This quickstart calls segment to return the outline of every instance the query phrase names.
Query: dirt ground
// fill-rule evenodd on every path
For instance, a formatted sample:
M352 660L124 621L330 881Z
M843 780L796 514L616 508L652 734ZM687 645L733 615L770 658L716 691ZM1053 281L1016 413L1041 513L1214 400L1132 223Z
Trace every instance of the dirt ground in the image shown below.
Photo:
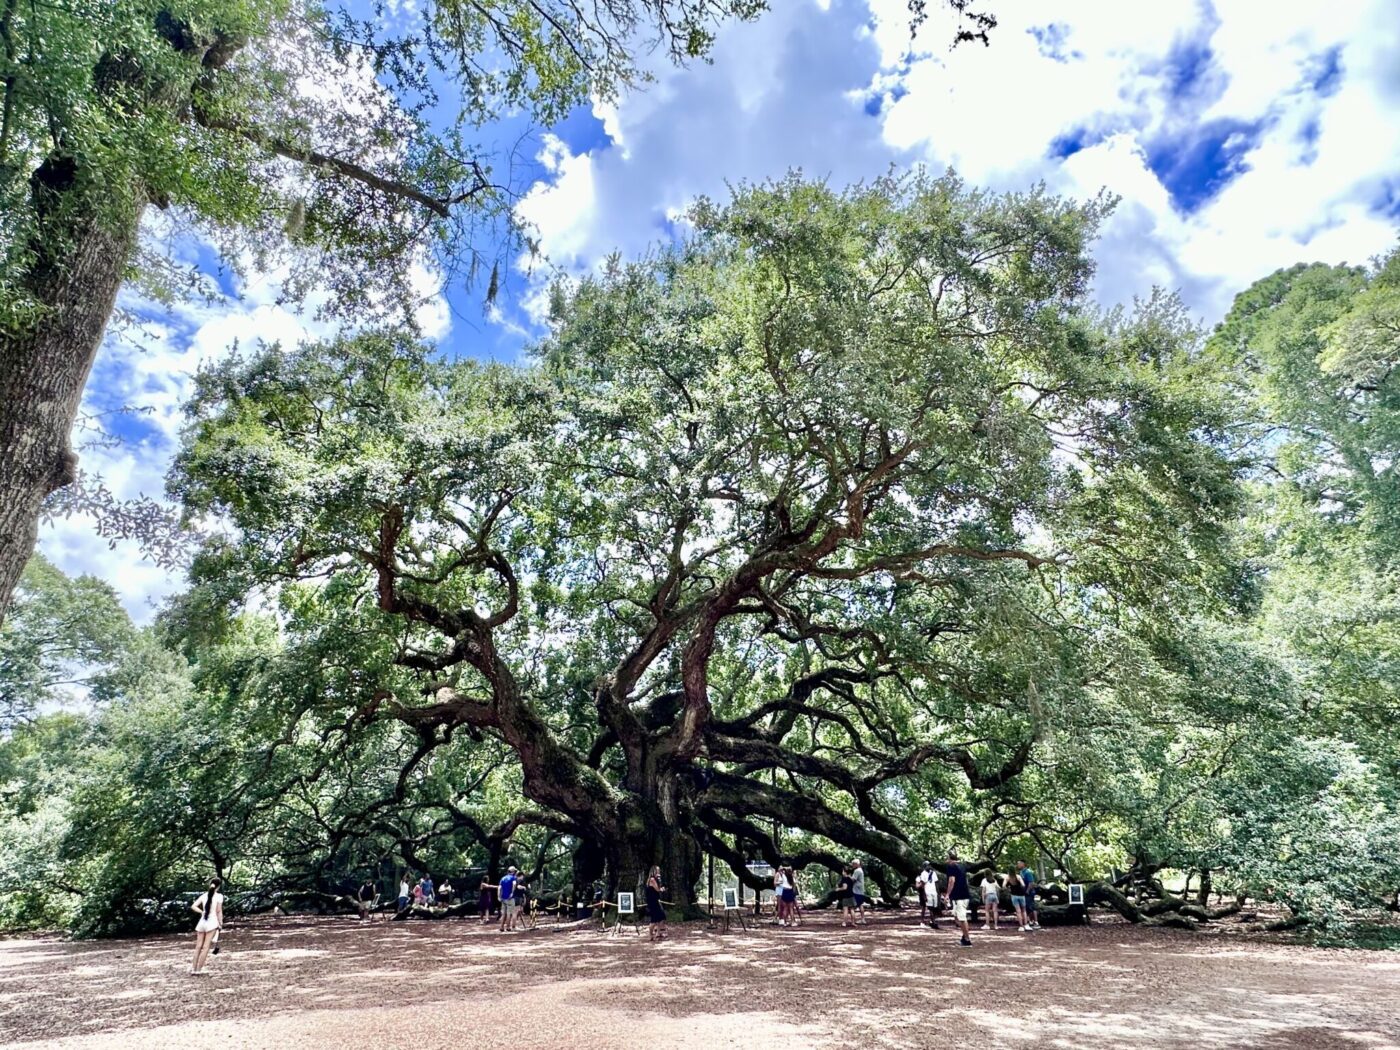
M463 1050L494 1048L857 1047L864 1049L962 1046L1036 1048L1400 1048L1400 954L1319 950L1108 924L1030 933L976 933L973 949L958 949L950 932L916 927L907 915L876 918L867 928L842 929L832 916L819 916L800 928L722 933L692 923L658 946L636 936L605 937L592 928L542 923L539 929L505 936L472 920L361 923L349 918L269 918L231 925L206 977L188 976L191 935L89 943L42 939L0 941L0 1039L5 1046L94 1050L114 1047Z

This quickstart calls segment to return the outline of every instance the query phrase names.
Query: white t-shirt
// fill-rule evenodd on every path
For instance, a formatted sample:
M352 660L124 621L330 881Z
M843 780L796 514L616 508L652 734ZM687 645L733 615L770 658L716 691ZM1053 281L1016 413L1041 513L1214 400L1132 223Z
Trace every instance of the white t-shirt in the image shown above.
M990 879L984 878L980 885L984 901L991 895L995 895L999 897L999 883Z
M199 897L195 903L202 911L196 927L197 932L209 932L218 928L221 912L221 906L224 900L223 895L218 893L214 894L206 915L204 913L204 904L208 896L207 892Z
M404 880L400 882L399 895L400 898L407 898L410 894L410 890L408 881Z

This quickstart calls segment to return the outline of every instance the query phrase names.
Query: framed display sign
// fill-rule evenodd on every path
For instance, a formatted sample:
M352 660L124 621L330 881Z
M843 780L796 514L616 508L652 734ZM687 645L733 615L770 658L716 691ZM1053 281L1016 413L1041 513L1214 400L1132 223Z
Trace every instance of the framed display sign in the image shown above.
M1068 887L1068 903L1072 905L1084 905L1084 886L1081 884L1070 884Z
M618 910L619 914L632 914L634 911L634 895L630 892L620 892L618 895Z
M723 896L724 908L727 910L738 910L740 906L738 892L738 888L724 888L722 892Z

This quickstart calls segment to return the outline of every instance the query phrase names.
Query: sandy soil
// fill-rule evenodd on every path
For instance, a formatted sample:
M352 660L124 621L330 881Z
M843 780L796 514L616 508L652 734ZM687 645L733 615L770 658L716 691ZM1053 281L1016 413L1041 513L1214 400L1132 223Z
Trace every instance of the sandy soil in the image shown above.
M544 924L536 931L504 936L473 921L359 923L348 919L264 919L231 927L207 977L188 976L191 936L88 943L39 940L0 941L0 1041L28 1048L336 1048L447 1050L495 1048L854 1047L868 1050L938 1046L1110 1048L1400 1048L1400 954L1319 950L1109 925L1024 935L1009 930L976 936L972 950L958 949L950 933L917 928L908 917L884 917L851 931L822 915L801 928L722 933L694 923L660 946L634 936L604 937L592 929Z

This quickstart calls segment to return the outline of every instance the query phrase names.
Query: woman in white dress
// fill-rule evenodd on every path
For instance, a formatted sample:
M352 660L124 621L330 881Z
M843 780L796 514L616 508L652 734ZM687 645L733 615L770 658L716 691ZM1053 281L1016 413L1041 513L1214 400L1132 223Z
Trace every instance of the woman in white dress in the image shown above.
M222 881L217 877L212 879L206 892L191 904L191 910L200 915L195 929L196 935L195 954L191 975L200 975L213 945L217 932L222 928L223 918L222 910L224 898L218 891Z

